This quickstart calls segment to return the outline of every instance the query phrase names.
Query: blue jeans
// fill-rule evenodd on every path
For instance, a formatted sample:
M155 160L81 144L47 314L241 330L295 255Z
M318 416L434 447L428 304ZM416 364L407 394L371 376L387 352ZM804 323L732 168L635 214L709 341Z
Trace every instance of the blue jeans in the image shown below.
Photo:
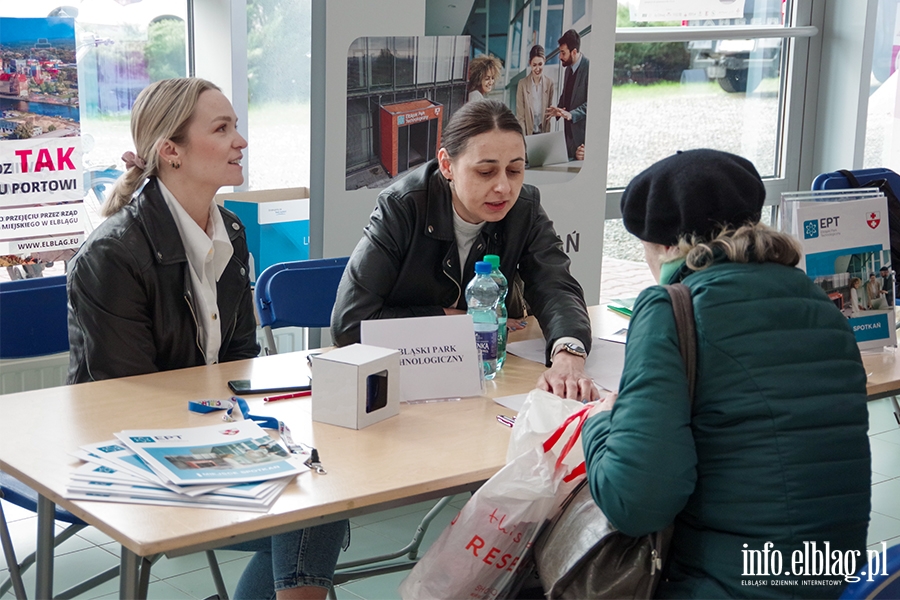
M226 550L251 551L255 552L240 578L234 596L235 600L250 599L274 599L276 591L304 586L314 586L330 588L340 550L349 546L350 525L348 519L334 522L236 544L220 548Z

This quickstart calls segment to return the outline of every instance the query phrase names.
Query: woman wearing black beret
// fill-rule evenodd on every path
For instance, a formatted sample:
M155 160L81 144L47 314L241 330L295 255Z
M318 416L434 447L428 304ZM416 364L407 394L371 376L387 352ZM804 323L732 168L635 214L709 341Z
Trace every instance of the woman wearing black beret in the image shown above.
M758 223L766 192L754 165L739 156L713 150L691 150L666 158L641 173L627 186L621 201L625 227L644 242L646 261L660 284L680 282L690 288L696 324L696 388L692 402L669 295L660 285L649 288L638 297L629 329L624 370L617 397L602 401L582 429L591 494L614 526L629 535L644 535L674 523L674 534L656 596L665 598L790 597L839 597L847 576L864 565L870 502L870 456L867 435L866 374L848 321L806 274L795 268L801 253L794 239ZM858 559L826 577L808 562L811 548L825 549ZM760 564L761 557L776 557L780 557L777 574L773 563Z

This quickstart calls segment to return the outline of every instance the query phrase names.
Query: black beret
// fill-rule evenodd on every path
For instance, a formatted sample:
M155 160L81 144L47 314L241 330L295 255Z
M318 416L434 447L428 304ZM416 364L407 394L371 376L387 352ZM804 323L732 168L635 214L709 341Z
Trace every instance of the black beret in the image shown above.
M722 226L738 227L748 222L754 223L759 221L766 193L764 185L753 164L740 156L712 149L699 149L681 152L657 162L635 177L627 186L621 199L621 211L626 229L642 240L668 246L675 245L681 236L696 235L708 241Z

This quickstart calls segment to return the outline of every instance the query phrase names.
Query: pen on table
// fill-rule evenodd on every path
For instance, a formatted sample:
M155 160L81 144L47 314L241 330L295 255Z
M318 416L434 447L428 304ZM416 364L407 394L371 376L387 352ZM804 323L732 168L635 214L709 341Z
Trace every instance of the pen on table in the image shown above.
M497 415L497 419L500 423L509 427L513 427L515 422L515 417L511 417L503 415Z
M309 396L312 394L312 390L305 390L297 392L288 394L268 396L263 398L263 402L271 402L286 399L288 399Z

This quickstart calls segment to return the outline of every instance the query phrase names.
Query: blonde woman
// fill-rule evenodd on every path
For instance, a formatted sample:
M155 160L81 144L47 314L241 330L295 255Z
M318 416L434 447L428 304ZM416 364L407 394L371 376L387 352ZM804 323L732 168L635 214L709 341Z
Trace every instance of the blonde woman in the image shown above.
M690 289L696 325L696 389L691 398L669 293L656 285L639 294L631 319L618 398L606 400L586 422L582 432L589 483L594 498L614 526L629 536L645 535L674 523L673 539L654 598L717 598L758 597L837 598L847 582L842 576L813 576L786 561L815 542L817 548L830 547L835 554L865 556L870 506L870 460L865 372L850 324L818 285L796 267L801 254L796 240L759 223L766 190L754 166L744 158L715 150L689 150L661 160L634 178L623 193L621 203L624 226L642 241L650 270L660 284L682 283ZM747 556L784 555L786 568L774 572L747 566ZM788 579L798 582L787 592L772 587ZM746 587L747 575L760 587Z
M213 83L197 78L179 78L153 83L140 93L132 109L131 129L136 151L124 154L127 171L117 182L102 213L108 217L90 236L71 262L68 276L70 360L68 384L177 369L258 356L248 267L249 257L244 229L236 215L214 204L217 189L243 183L241 162L247 142L237 130L237 118L229 101ZM256 551L241 577L234 596L238 598L326 598L341 547L348 532L348 522L342 521L234 545L228 549Z
M554 93L554 82L542 72L545 62L545 51L541 45L534 45L529 52L529 59L530 73L518 82L516 100L516 115L525 135L548 132L550 128L550 121L546 114L547 108L551 106Z
M492 90L501 71L501 62L496 58L489 55L483 54L471 60L469 67L469 76L467 89L468 93L468 102L484 99Z

